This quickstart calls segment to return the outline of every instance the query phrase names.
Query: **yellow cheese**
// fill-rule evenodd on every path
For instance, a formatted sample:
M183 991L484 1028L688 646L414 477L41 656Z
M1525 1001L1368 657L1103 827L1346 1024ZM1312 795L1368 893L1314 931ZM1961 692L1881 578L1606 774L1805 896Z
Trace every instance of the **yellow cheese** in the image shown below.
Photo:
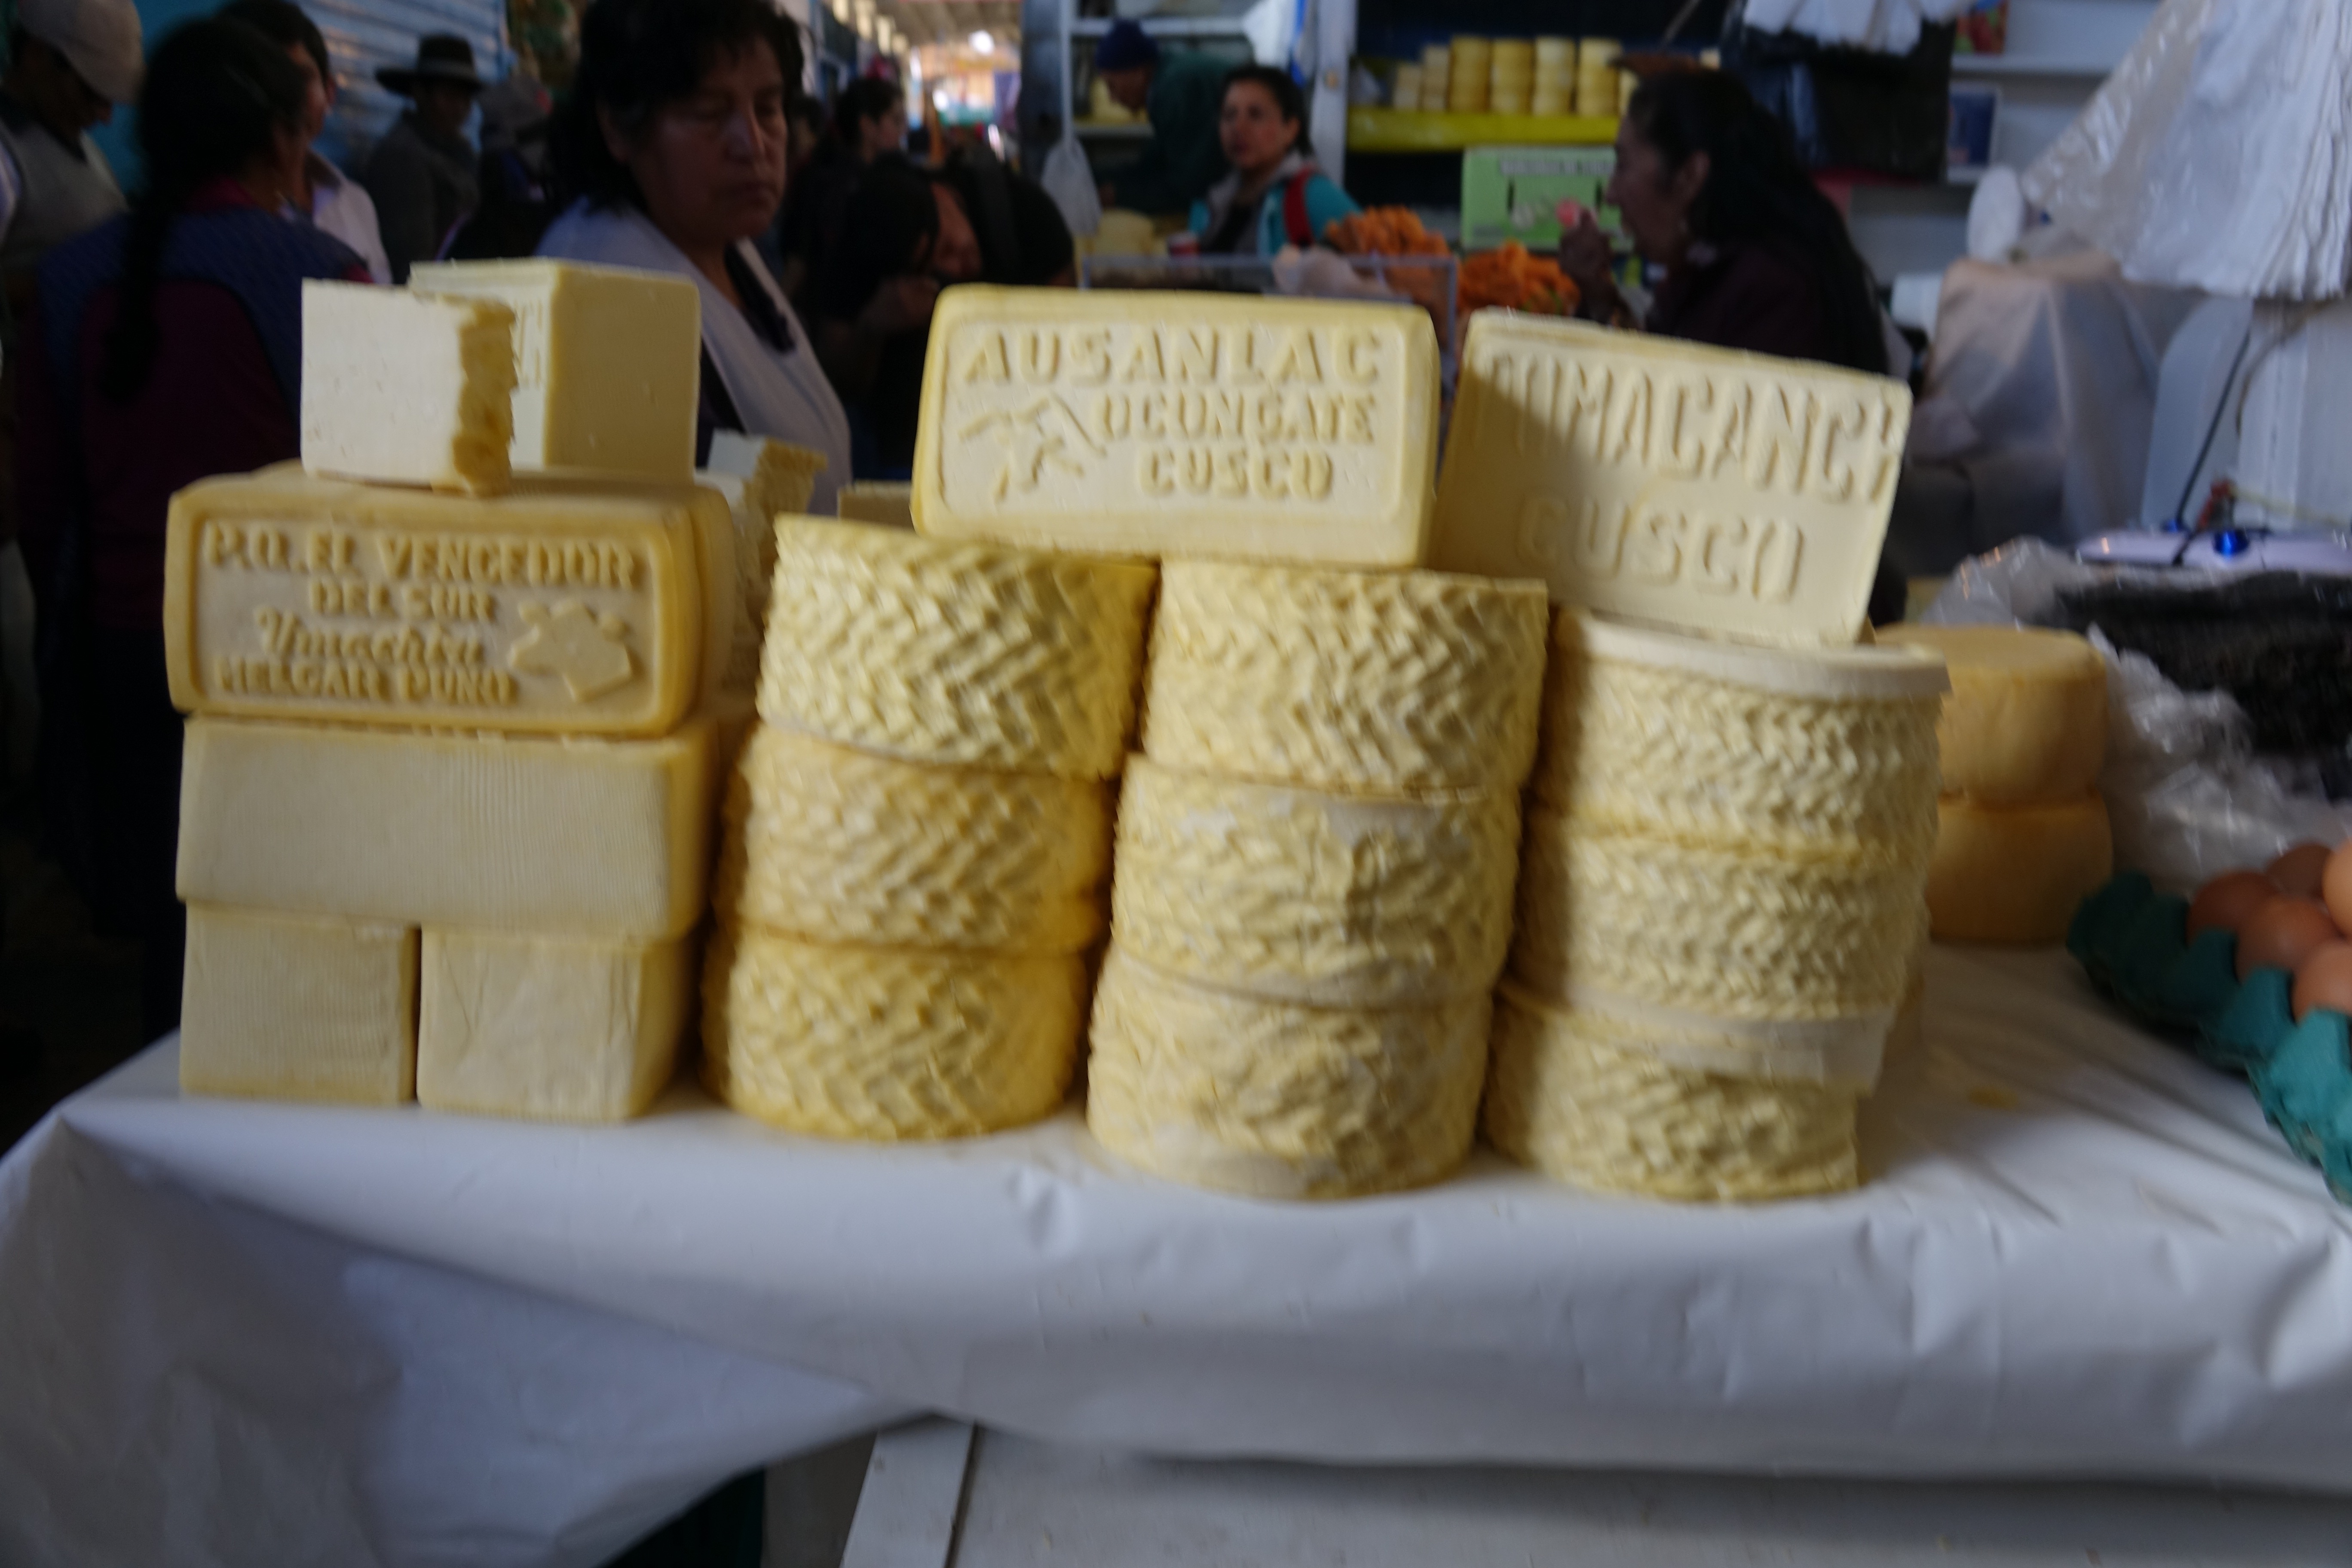
M843 485L837 495L839 519L912 530L912 484L874 481L862 481Z
M649 942L431 929L423 937L416 1067L416 1098L429 1109L541 1121L609 1122L632 1118L647 1107L671 1078L695 994L698 945L692 936Z
M288 465L252 476L204 480L173 498L165 553L164 621L167 669L174 705L192 712L403 727L632 735L666 734L694 707L707 656L702 531L728 530L722 498L688 490L578 492L525 483L514 493L493 499L465 499L311 478Z
M188 911L180 1038L180 1076L183 1090L195 1094L389 1105L410 1100L415 1077L418 931L397 925L259 912L191 902Z
M751 492L772 523L776 515L808 513L814 494L829 464L823 453L788 443L731 431L715 432L706 458L709 470L749 479Z
M1110 865L1110 807L1107 785L1040 774L921 765L877 757L763 726L745 749L726 805L729 843L717 897L721 915L816 941L1048 955L1073 952L1095 942L1103 925L1101 885Z
M496 301L444 301L365 285L311 280L303 283L300 439L304 468L313 474L477 493L501 492L509 481L510 403L517 374L512 313Z
M2062 804L1996 809L1950 795L1940 802L1940 828L1926 892L1935 938L1944 941L2018 944L2053 943L2062 941L2080 902L2113 875L2113 855L2109 819L2101 796L2090 795Z
M1102 967L1090 1032L1087 1118L1092 1133L1112 1152L1147 1171L1190 1184L1277 1198L1340 1198L1423 1185L1453 1171L1469 1152L1485 1064L1490 999L1482 992L1430 1008L1324 1009L1231 994L1159 973L1113 944Z
M1556 1008L1507 983L1496 993L1491 1070L1483 1121L1486 1136L1505 1155L1559 1179L1594 1188L1688 1201L1756 1201L1834 1192L1857 1186L1860 1174L1854 1135L1858 1088L1848 1082L1814 1083L1706 1073L1665 1060L1650 1049L1642 1028L1591 1011Z
M1018 958L811 944L751 927L722 927L711 944L703 998L704 1074L712 1091L739 1110L788 1130L828 1137L887 1142L972 1136L1034 1121L1060 1105L1073 1072L1084 1015L1087 967L1078 957Z
M1683 629L1778 642L1852 642L1862 625L1891 508L1911 406L1907 387L1893 379L1523 314L1490 310L1471 317L1439 492L1430 563L1446 570L1545 579L1555 600Z
M1517 787L1536 751L1548 612L1538 587L1428 573L1373 574L1289 570L1187 562L1168 564L1154 626L1142 747L1153 760L1180 769L1342 791L1383 794Z
M700 301L693 283L663 274L543 260L420 265L412 270L409 288L418 295L497 300L513 310L517 376L513 397L513 468L681 485L690 482L700 386Z
M1128 742L1155 574L1150 567L983 546L950 544L841 522L793 517L777 523L779 552L758 701L766 723L915 762L985 766L1093 779L1117 773Z
M1425 1005L1487 990L1507 952L1519 829L1518 795L1510 790L1410 801L1342 795L1175 772L1138 756L1128 764L1118 816L1113 905L1114 938L1124 950L1162 970L1228 990L1328 1006Z
M2084 638L2069 633L1988 626L1900 626L1881 632L1881 642L1934 648L1947 658L1954 689L1938 730L1944 789L1989 807L2075 801L2095 788L2105 758L2107 711L2105 661Z
M1580 613L1559 616L1546 689L1546 742L1531 784L1538 799L1595 828L1810 858L1900 859L1916 866L1933 841L1937 769L1937 717L1947 679L1940 662L1924 652L1860 648L1771 651L1605 624Z
M599 742L403 733L200 718L189 722L184 751L177 883L183 900L417 925L656 939L683 934L704 910L715 794L715 724L699 719L661 741Z
M1436 439L1439 350L1426 313L1387 306L1179 293L966 288L943 295L933 317L913 474L916 526L929 536L1136 556L1192 555L1368 566L1418 565L1425 550Z
M729 500L734 529L733 548L739 607L721 684L725 690L749 692L755 688L776 555L774 525L778 516L808 512L813 491L827 463L821 454L794 445L723 431L713 436L706 469L697 472L697 482L718 490Z

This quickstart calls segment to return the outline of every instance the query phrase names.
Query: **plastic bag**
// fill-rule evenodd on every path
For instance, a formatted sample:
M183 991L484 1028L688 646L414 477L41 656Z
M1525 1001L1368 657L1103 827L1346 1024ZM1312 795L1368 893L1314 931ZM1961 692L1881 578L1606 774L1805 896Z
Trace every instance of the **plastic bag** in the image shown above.
M1075 135L1065 135L1046 156L1039 183L1057 205L1073 237L1091 237L1097 232L1103 214L1097 185L1086 153Z

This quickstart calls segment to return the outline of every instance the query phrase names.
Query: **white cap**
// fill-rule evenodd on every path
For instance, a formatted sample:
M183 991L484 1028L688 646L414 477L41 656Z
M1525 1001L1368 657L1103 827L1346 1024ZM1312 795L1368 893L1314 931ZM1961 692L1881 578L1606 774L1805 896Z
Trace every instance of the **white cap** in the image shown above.
M59 51L89 87L113 104L128 104L136 100L143 71L141 21L131 0L17 0L16 21L26 33Z

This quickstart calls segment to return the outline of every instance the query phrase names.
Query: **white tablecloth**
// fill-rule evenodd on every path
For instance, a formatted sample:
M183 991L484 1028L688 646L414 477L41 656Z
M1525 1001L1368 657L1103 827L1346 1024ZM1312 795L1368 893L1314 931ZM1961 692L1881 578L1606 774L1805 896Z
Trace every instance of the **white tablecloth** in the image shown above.
M0 1170L0 1562L593 1563L723 1476L912 1409L940 1409L1023 1435L1177 1454L1680 1468L1859 1475L2200 1478L2352 1491L2352 1219L2263 1125L2245 1089L2116 1020L2061 955L1935 952L1926 1045L1895 1063L1865 1116L1870 1185L1853 1195L1746 1209L1681 1207L1580 1194L1480 1156L1463 1177L1425 1193L1328 1207L1225 1200L1125 1173L1092 1145L1075 1112L1027 1131L961 1145L884 1151L795 1140L723 1111L682 1085L644 1122L607 1131L178 1098L168 1043L63 1106Z

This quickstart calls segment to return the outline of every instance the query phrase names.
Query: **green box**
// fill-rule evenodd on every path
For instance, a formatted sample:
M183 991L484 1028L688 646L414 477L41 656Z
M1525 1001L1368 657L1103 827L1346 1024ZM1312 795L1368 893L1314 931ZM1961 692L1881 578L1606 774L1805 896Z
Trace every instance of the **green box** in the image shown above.
M1618 232L1618 213L1600 205L1601 194L1614 167L1615 151L1608 147L1500 146L1470 148L1463 155L1461 237L1464 250L1490 249L1515 239L1533 249L1555 248L1562 232L1555 212L1561 199L1571 199L1596 210L1597 220L1613 236Z

